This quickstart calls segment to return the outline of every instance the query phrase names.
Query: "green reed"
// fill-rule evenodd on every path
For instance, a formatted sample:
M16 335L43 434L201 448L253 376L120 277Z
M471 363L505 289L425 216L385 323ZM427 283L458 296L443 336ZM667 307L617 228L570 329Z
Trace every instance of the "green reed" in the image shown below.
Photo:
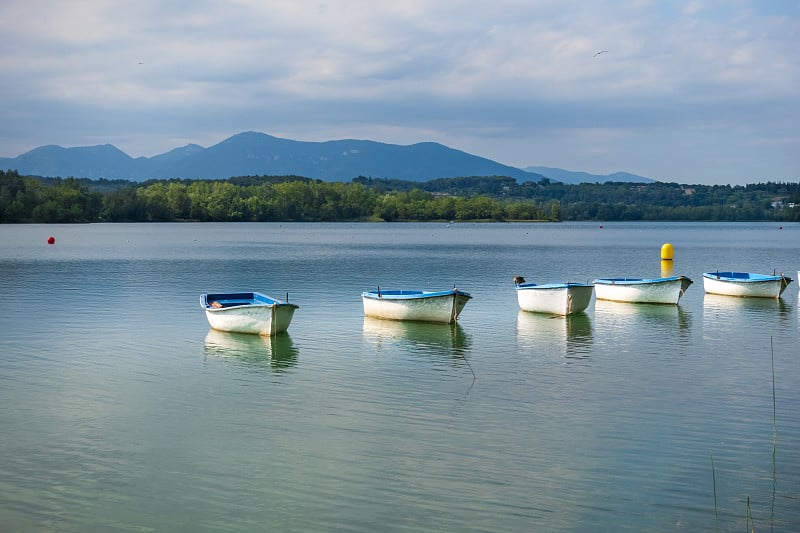
M773 338L771 335L770 340L771 363L773 418L772 461L773 473L772 516L771 514L770 523L774 518L774 513L775 493L777 482L777 407L775 382L774 349ZM712 483L713 487L715 522L715 530L718 530L718 511L716 481L716 474L713 454L711 454ZM755 527L750 502L750 496L748 495L746 501L745 525L747 533L754 533Z

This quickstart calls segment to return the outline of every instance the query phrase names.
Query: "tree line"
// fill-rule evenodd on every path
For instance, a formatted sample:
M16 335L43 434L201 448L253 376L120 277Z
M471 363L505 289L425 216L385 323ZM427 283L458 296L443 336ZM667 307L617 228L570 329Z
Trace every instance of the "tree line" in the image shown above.
M350 182L328 182L296 176L243 176L220 180L152 180L140 183L123 180L23 177L15 171L0 171L0 223L162 222L175 221L419 221L452 220L456 221L667 220L729 221L748 220L800 221L800 184L769 183L743 186L689 186L672 183L616 183L568 185L547 181L517 183L513 178L499 176L448 178L419 182L358 177Z
M225 180L154 180L138 183L121 180L91 180L71 178L39 178L19 175L16 171L0 172L0 222L7 223L144 222L191 221L237 222L286 221L347 221L514 220L558 220L558 210L552 205L531 199L505 200L482 195L463 196L439 195L416 189L388 192L356 182L328 182L293 176L236 177Z

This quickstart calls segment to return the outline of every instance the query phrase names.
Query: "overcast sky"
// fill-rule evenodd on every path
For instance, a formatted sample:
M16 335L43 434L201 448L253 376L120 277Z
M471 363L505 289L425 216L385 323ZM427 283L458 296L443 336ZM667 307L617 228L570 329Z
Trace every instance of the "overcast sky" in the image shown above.
M242 131L257 131L295 140L314 141L355 138L403 145L432 141L513 166L549 166L601 174L623 170L662 181L733 184L800 180L800 3L795 0L706 0L675 2L663 0L401 0L381 3L374 0L129 0L4 0L0 7L0 156L13 157L41 145L82 146L111 143L134 157L156 155L189 143L210 146Z

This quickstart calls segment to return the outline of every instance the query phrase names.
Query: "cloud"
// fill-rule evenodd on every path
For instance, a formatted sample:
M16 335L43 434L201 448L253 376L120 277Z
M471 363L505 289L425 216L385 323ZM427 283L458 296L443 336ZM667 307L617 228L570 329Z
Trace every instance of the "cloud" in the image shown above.
M769 155L800 148L791 142L798 117L798 10L794 3L710 0L681 4L645 1L501 0L496 2L411 0L391 5L360 0L320 1L307 0L127 2L90 0L82 3L9 0L0 5L0 30L5 35L0 62L4 75L0 83L0 155L12 156L42 144L80 145L110 141L133 155L153 155L171 149L178 140L208 145L240 131L257 130L307 141L357 137L403 144L432 140L516 166L544 165L596 172L625 170L654 177L692 175L702 167L706 180L741 181L741 165L726 165L724 156L743 146L771 146ZM753 148L748 152L777 179L796 178L796 162L770 164ZM684 157L678 150L685 150L684 136L696 142Z

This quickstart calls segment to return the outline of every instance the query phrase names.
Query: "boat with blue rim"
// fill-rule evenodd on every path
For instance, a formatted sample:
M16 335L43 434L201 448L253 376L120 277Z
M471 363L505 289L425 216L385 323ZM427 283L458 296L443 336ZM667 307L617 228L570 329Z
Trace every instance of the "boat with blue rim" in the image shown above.
M378 287L376 290L362 292L362 299L365 316L382 319L450 323L456 322L466 303L473 297L468 293L455 288L441 291L407 290L383 290Z
M288 302L288 293L285 301L273 298L258 292L237 292L235 293L214 293L202 294L200 298L200 305L205 311L208 322L212 328L220 331L266 335L272 335L284 332L288 329L295 311L300 306Z
M593 281L595 289L596 299L633 303L678 304L681 297L692 283L691 279L685 276L674 276L658 278L598 278Z
M793 280L787 276L775 274L771 275L747 272L717 271L703 273L704 289L706 293L730 296L748 297L779 298L786 288Z
M591 284L582 283L564 282L540 284L526 282L522 276L515 276L514 281L519 308L524 311L561 315L565 316L583 312L590 304L594 288Z

